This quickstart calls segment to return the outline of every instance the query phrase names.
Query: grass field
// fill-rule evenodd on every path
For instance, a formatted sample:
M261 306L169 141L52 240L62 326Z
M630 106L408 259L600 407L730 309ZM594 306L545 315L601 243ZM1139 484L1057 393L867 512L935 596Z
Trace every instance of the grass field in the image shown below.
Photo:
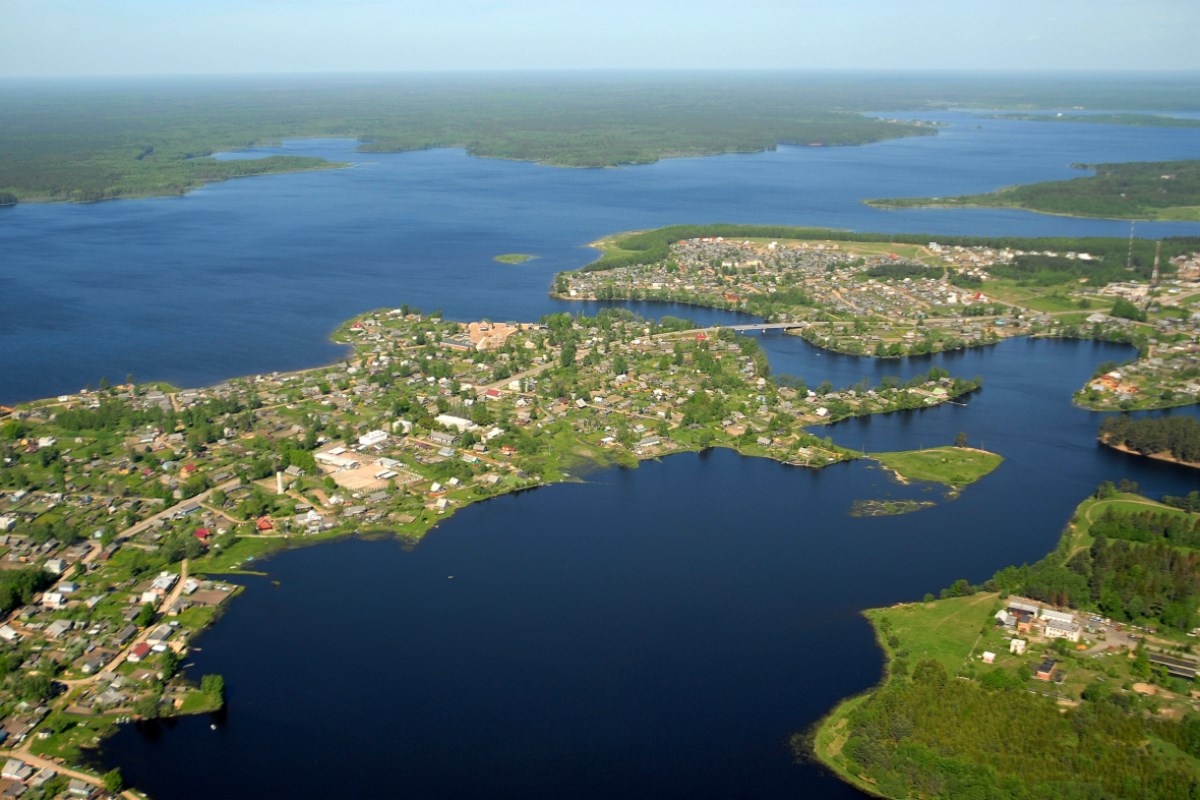
M941 447L922 450L875 454L870 457L895 472L903 479L941 483L955 489L960 489L983 478L1002 463L1003 458L997 454L969 448L949 447Z
M881 646L888 655L889 668L897 650L903 650L912 664L929 657L942 663L951 675L957 674L973 648L998 596L995 592L965 597L943 599L928 603L909 603L865 612L875 629ZM811 741L802 736L793 737L793 748L799 756L810 746L820 761L850 783L868 791L872 788L847 769L841 752L847 738L847 715L868 698L869 692L841 702L811 733ZM895 648L888 640L896 641Z

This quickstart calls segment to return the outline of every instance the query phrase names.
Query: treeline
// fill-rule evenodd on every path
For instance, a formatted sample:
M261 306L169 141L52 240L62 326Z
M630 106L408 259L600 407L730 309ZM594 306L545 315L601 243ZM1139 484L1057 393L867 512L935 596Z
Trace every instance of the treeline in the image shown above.
M1109 417L1102 422L1099 431L1100 440L1115 446L1123 446L1143 455L1167 453L1172 457L1181 461L1200 463L1200 423L1189 417L1134 418L1121 415Z
M40 568L26 568L22 569L0 571L0 616L5 616L14 609L32 602L34 594L44 590L54 583L54 576Z
M894 279L915 278L939 279L944 275L944 270L938 268L926 267L922 265L913 263L902 263L900 264L884 264L873 266L867 269L865 274L872 278Z
M987 269L994 277L1012 279L1020 285L1051 286L1080 281L1092 286L1102 286L1108 283L1128 280L1130 275L1125 266L1126 252L1112 252L1120 248L1107 248L1104 259L1087 261L1059 256L1049 256L1041 254L1031 254L1016 256L1010 264L996 264Z
M1090 532L1093 536L1147 543L1164 540L1169 544L1200 550L1200 516L1193 518L1181 514L1155 510L1135 511L1123 510L1119 512L1111 506L1091 523Z
M1032 565L1011 566L997 572L982 588L1027 596L1053 605L1100 610L1107 616L1124 621L1144 621L1185 631L1196 626L1196 610L1200 603L1200 550L1194 549L1198 530L1194 519L1179 523L1164 521L1159 513L1129 512L1125 510L1108 510L1095 530L1095 538L1090 547L1070 554L1058 550Z
M1121 281L1139 276L1148 279L1152 272L1156 246L1153 240L1134 239L1131 250L1129 239L1092 237L1075 238L1059 237L1034 238L945 236L926 234L879 234L804 227L753 225L719 223L706 225L677 225L617 236L597 261L583 267L581 271L600 271L640 264L652 264L668 259L670 244L687 239L723 237L730 240L759 239L879 242L926 245L933 240L944 246L985 247L1029 251L1086 252L1096 257L1093 261L1074 261L1078 270L1107 270L1109 265L1119 265ZM1173 237L1162 240L1162 270L1164 274L1172 270L1170 258L1200 249L1200 237ZM1023 271L1037 272L1036 261L1030 261L1031 268ZM1132 265L1133 273L1124 270L1127 261Z
M851 773L868 779L873 791L889 797L917 797L951 800L1158 800L1183 800L1200 794L1200 779L1186 760L1162 758L1154 742L1167 742L1194 758L1200 756L1200 719L1191 714L1183 723L1163 722L1127 713L1117 702L1104 700L1066 709L1000 681L977 682L953 679L936 661L921 661L909 676L893 674L888 682L847 715L848 737L842 751Z
M1200 206L1200 161L1169 161L1165 162L1139 162L1074 166L1096 170L1093 176L1007 187L990 193L943 198L899 198L869 201L873 205L885 207L942 206L973 206L1014 207L1049 213L1124 219L1195 219L1195 207Z

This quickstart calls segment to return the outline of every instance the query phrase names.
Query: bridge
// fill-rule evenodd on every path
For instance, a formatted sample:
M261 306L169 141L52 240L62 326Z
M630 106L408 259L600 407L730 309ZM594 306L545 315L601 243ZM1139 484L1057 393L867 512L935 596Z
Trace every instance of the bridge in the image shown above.
M797 322L787 322L783 323L766 323L723 326L717 326L711 329L719 329L723 328L741 332L796 329L804 327L807 323Z

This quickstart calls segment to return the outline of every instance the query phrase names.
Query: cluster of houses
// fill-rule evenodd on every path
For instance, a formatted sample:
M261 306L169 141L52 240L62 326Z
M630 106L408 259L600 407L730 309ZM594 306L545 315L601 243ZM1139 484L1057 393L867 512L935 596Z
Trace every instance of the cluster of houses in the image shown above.
M828 349L862 354L893 355L921 352L925 341L935 350L986 343L1027 331L1038 322L1034 316L1000 314L984 291L956 286L942 274L934 274L923 264L892 254L858 256L832 243L802 242L793 244L740 242L711 238L675 242L668 259L655 264L624 267L610 271L571 273L559 277L558 295L575 299L602 299L610 296L661 299L766 313L758 298L771 301L772 318L788 321L812 320L815 310L840 315L849 320L873 320L865 329L858 325L833 323L805 338ZM1002 256L988 250L988 256L970 251L978 260L964 271L974 277ZM888 268L898 268L892 277L887 274Z
M58 777L58 771L51 767L36 767L16 757L7 757L0 769L0 798L19 798L28 791L41 789L48 783ZM98 786L75 777L68 777L65 794L58 796L80 800L106 800L113 796Z

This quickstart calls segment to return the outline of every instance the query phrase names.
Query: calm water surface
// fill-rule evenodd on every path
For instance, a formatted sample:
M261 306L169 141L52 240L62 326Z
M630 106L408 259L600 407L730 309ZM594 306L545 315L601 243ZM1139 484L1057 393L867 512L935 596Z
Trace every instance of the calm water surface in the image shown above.
M937 196L990 190L1003 185L1076 176L1072 163L1197 157L1200 139L1192 130L994 120L962 113L922 114L946 123L937 135L842 148L785 147L763 154L668 160L652 165L612 169L564 169L469 157L457 149L398 154L358 154L347 140L304 140L238 157L284 152L354 162L354 168L228 181L180 197L75 205L20 205L0 213L0 404L74 391L103 377L169 380L180 385L207 385L232 376L324 364L343 353L326 338L342 320L373 307L408 305L444 310L450 317L531 320L551 311L580 308L545 296L553 272L580 266L595 257L585 244L613 232L677 223L759 222L937 234L1128 235L1128 223L980 209L880 211L861 205L863 198L908 195ZM1200 234L1200 224L1140 224L1141 235ZM538 254L540 259L521 265L498 265L492 257L505 251Z
M877 451L948 443L957 431L1007 457L1001 469L951 502L926 486L901 486L867 462L809 471L719 451L673 458L472 506L448 520L411 552L393 542L353 540L279 555L199 643L188 672L225 674L230 702L223 715L124 728L96 757L160 800L221 797L848 798L861 796L815 767L791 764L787 737L878 679L881 661L859 609L935 592L960 577L980 581L1005 564L1037 559L1051 547L1074 505L1102 480L1130 477L1152 495L1196 488L1196 473L1107 452L1093 441L1100 417L1070 407L1070 394L1102 360L1131 358L1129 348L1090 342L1012 341L987 349L899 362L825 354L792 337L763 336L774 370L841 385L928 370L934 363L986 384L963 405L845 422L825 431L843 445ZM1071 177L1071 162L1195 158L1197 137L1185 130L1014 122L946 111L940 135L853 148L785 148L757 155L675 160L630 169L566 170L470 158L452 149L397 155L354 154L343 140L288 142L280 151L354 161L352 169L231 181L177 198L72 206L20 206L0 214L0 402L57 394L104 376L200 385L240 374L315 365L341 354L325 337L341 320L367 308L407 303L458 318L531 319L555 310L585 310L545 297L551 274L590 261L589 241L615 231L682 222L764 222L947 234L1128 235L1126 223L982 210L875 211L859 204L866 197L974 193L1013 183ZM856 519L846 515L854 499L932 498L937 507L900 518ZM1142 235L1200 234L1198 225L1143 225ZM639 310L718 321L716 312L642 306ZM496 265L493 255L516 251L540 255L525 266Z
M773 363L811 380L843 383L927 369L934 362L987 380L967 404L847 422L826 429L840 444L881 450L947 443L958 430L1008 458L996 472L952 501L929 487L900 485L866 462L810 471L720 451L682 455L470 507L445 522L409 553L393 541L351 541L283 554L264 564L270 578L254 579L223 620L201 638L189 674L222 673L229 684L229 706L212 731L208 717L129 727L105 745L101 760L160 798L255 797L274 792L298 797L353 796L580 798L860 798L814 765L794 765L787 751L788 735L811 725L836 702L877 682L882 662L858 609L919 597L962 577L979 582L1004 564L1035 560L1051 548L1075 504L1102 480L1130 477L1152 495L1196 488L1195 473L1110 452L1093 441L1099 417L1070 406L1070 393L1101 360L1127 358L1129 348L1101 343L1015 340L984 350L918 362L883 362L824 354L794 337L766 336ZM915 514L872 520L847 516L854 499L933 498L938 506ZM326 771L329 761L354 767Z

